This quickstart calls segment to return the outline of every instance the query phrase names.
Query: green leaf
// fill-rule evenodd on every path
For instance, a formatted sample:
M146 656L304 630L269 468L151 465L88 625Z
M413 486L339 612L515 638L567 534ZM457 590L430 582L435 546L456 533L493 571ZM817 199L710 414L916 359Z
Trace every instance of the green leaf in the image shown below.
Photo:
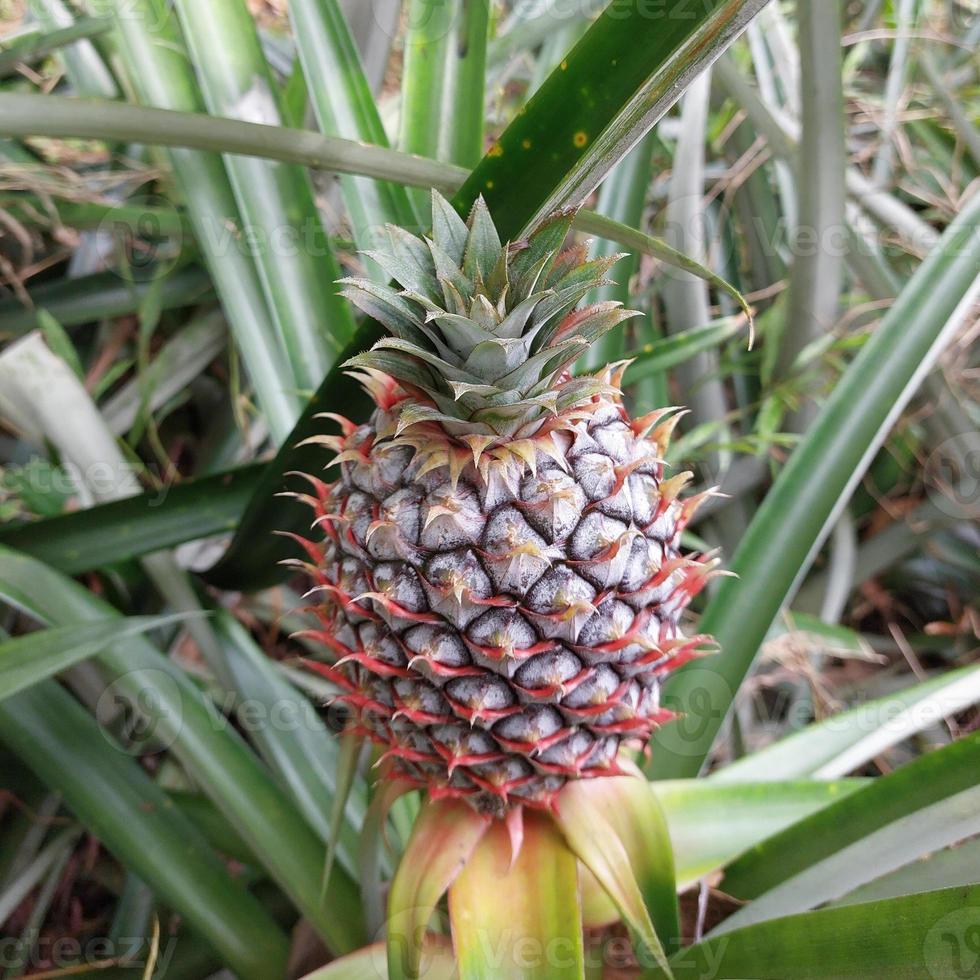
M69 474L60 466L56 465L45 457L34 455L22 466L5 467L0 475L0 487L6 500L7 506L11 506L14 513L19 513L24 510L41 518L55 517L60 514L76 491ZM0 534L3 527L8 525L0 524Z
M351 820L347 820L347 810L357 773L364 741L354 733L342 732L339 736L339 750L331 746L331 794L333 798L327 835L327 852L323 872L321 893L326 895L335 860L341 844L342 831L347 827L363 832L367 815L364 807L352 807Z
M638 350L623 354L623 358L632 361L624 377L625 386L668 370L691 359L700 352L714 348L738 335L744 329L744 319L736 317L735 317L654 340Z
M151 884L162 900L181 914L215 946L230 967L243 977L264 980L283 974L287 952L287 938L254 898L244 891L186 818L178 812L162 791L65 690L51 680L0 702L0 736L47 784L61 793L76 816L119 858Z
M143 721L139 731L154 744L165 744L191 777L214 802L289 897L333 949L343 953L357 947L363 938L356 891L345 875L334 874L327 907L320 902L320 874L326 851L295 807L237 733L215 716L215 711L179 666L139 636L108 648L95 659L115 702L124 705ZM78 584L33 559L0 546L0 595L38 620L56 626L91 620L101 621L118 614L111 606Z
M554 210L583 201L621 156L670 109L688 82L716 58L767 0L713 0L689 6L685 0L670 0L653 6L639 0L613 0L518 115L466 182L454 201L459 211L466 214L480 194L484 195L504 239L517 239L523 230Z
M602 183L596 207L596 214L618 221L626 228L642 229L648 188L652 177L652 162L654 148L659 141L656 131L650 131L614 168ZM601 337L580 360L579 369L589 368L595 371L622 359L627 346L623 330ZM631 280L640 267L639 256L634 254L619 267L616 284L598 289L587 298L586 304L611 300L630 306L633 300ZM604 238L592 248L596 256L609 256L618 250L617 243Z
M167 795L176 807L197 829L213 848L221 854L246 864L255 865L259 863L249 847L229 822L208 797L191 792L170 790Z
M74 346L62 325L47 311L40 308L37 312L38 326L47 344L55 354L64 360L79 378L84 378L84 370Z
M753 322L753 312L746 299L734 286L699 262L662 240L645 234L633 228L591 211L580 211L576 218L575 226L579 230L606 238L638 253L648 255L706 282L727 295L739 305L751 326Z
M460 873L490 825L490 820L476 813L468 804L449 800L428 801L417 820L410 839L391 885L388 903L387 944L388 975L393 980L417 980L423 950L421 940L440 899Z
M335 960L327 966L305 976L302 980L384 980L388 976L386 960L386 947L384 943L377 943ZM457 979L456 963L450 946L441 937L427 936L420 975L427 980L453 980Z
M320 129L325 135L342 137L387 149L388 140L378 109L363 71L358 51L337 0L294 0L288 5L299 55ZM345 176L340 181L355 240L362 249L370 247L386 222L407 227L416 221L406 191L395 183Z
M857 791L866 783L862 780L827 782L810 781L741 783L737 785L718 785L712 780L657 781L651 785L667 819L676 867L678 891L683 891L703 877L724 866L757 844L840 799Z
M338 766L340 755L337 739L328 730L313 704L284 678L271 659L254 641L244 627L227 612L221 611L215 615L215 631L225 648L227 668L236 694L241 724L269 767L282 783L309 824L325 843L332 840L330 816L333 802L338 793ZM344 831L337 842L339 860L350 876L356 875L357 830L364 821L365 803L355 796L341 810Z
M802 0L798 7L800 60L801 138L795 164L800 228L806 228L817 242L828 242L845 226L845 175L847 160L842 79L842 17L840 5L813 0ZM790 278L787 326L780 340L777 371L782 378L789 374L796 358L810 343L826 335L837 319L843 282L844 262L842 249L829 247L800 250L794 257ZM807 423L806 410L794 420L798 432ZM885 138L880 158L891 150L891 139Z
M183 392L223 350L227 341L227 326L220 312L189 320L176 334L166 341L150 363L142 367L138 374L115 392L101 408L109 429L118 434L130 433L131 443L136 441L135 431L142 431L148 415L164 407Z
M141 616L143 617L114 618L101 622L85 623L43 630L0 642L0 700L11 696L75 664L95 655L108 645L179 621L182 616Z
M675 859L668 823L657 794L653 792L649 783L637 772L637 778L610 779L599 782L592 791L597 812L605 818L625 849L652 922L669 955L681 947L681 933L678 910Z
M722 885L725 892L741 900L756 899L726 921L725 930L785 913L800 911L840 896L871 879L928 852L980 832L980 790L975 779L980 767L980 735L974 735L921 757L767 839L727 867Z
M30 293L36 306L44 309L64 327L135 313L156 279L128 281L117 272L103 272L75 279L60 279L33 287ZM193 305L208 298L212 293L210 279L204 270L197 266L186 266L166 276L159 297L163 310ZM26 309L17 299L0 300L0 321L3 335L19 336L39 326L38 309Z
M353 335L355 327L350 307L340 299L334 284L342 275L315 203L309 174L300 166L239 155L226 155L224 161L245 227L258 246L251 249L266 300L291 367L294 387L312 391L322 380L336 356ZM276 84L262 50L255 22L244 0L178 0L175 4L207 107L215 116L245 119L279 126L283 122Z
M709 778L710 783L736 783L800 778L831 779L851 772L907 738L932 726L940 719L952 716L980 701L980 665L951 671L817 722L712 774Z
M911 980L969 977L980 961L977 938L980 927L980 887L956 888L836 909L824 910L773 920L697 944L674 957L671 962L677 977L749 977L764 980ZM658 970L647 975L653 980L666 976Z
M47 136L142 142L149 144L257 156L327 170L395 181L409 186L432 187L452 194L468 176L465 169L384 148L307 131L214 117L197 111L189 99L181 100L182 110L34 94L4 93L0 95L0 134L11 136ZM200 218L189 204L188 213L194 220L201 240L213 240L215 231L201 233ZM133 4L156 3L160 0L132 0ZM174 56L181 50L179 45L169 53ZM162 34L155 43L165 43Z
M15 73L19 64L34 64L52 53L75 43L80 40L90 40L105 34L112 28L109 18L83 17L66 26L36 32L15 40L0 52L0 78Z
M582 916L577 876L577 860L549 817L529 810L523 813L523 839L513 842L504 821L495 820L475 848L464 869L449 888L449 910L454 944L461 980L564 980L575 980L583 975L584 963Z
M73 575L172 547L184 542L230 532L235 529L265 470L263 464L253 464L231 471L187 481L153 492L34 522L0 528L0 544L27 554L66 574Z
M402 101L399 143L401 150L473 168L484 154L484 97L487 39L490 4L484 1L452 0L434 5L428 0L409 0L402 77ZM428 214L427 196L421 193L414 195L419 214Z
M324 431L325 421L314 417L319 413L339 408L352 419L361 420L368 416L372 403L357 381L349 376L340 366L351 356L372 346L382 335L380 328L368 320L328 375L273 461L265 468L239 524L234 539L223 557L205 576L210 582L220 587L252 591L277 583L285 576L285 571L276 564L284 559L298 557L298 546L280 533L308 534L311 519L308 509L292 498L275 497L285 489L308 489L303 482L285 474L319 473L330 459L321 447L304 443L307 439Z
M555 821L575 855L593 874L617 908L632 934L637 954L662 966L667 963L664 946L651 918L651 913L660 911L666 906L662 901L663 889L669 888L671 907L675 908L673 864L665 825L661 822L653 830L652 858L635 867L637 827L629 825L635 818L627 811L622 813L624 795L597 784L631 780L648 789L640 777L627 776L568 782L562 790ZM674 913L666 941L672 944L680 942ZM658 880L650 881L651 868L659 872ZM645 889L641 889L637 871L643 876ZM648 909L646 896L656 893Z
M256 265L247 248L239 248L238 236L247 229L219 155L175 150L169 154L179 192L186 203L198 245L206 257L209 271L274 440L279 441L294 423L302 406L283 343L265 300ZM201 108L201 92L172 11L163 0L94 0L97 11L113 14L116 41L134 91L145 104L192 112ZM86 104L97 115L106 109L132 113L165 112L136 106L95 102ZM68 99L62 109L84 117L84 103ZM45 115L58 108L46 102ZM118 132L115 137L127 142L130 138ZM159 141L150 135L150 144Z
M776 615L810 565L816 551L850 497L879 446L960 323L980 288L980 197L974 197L947 230L939 247L923 262L872 337L846 371L819 416L789 460L743 538L730 566L737 577L725 578L712 597L700 624L701 631L714 635L722 653L702 660L694 668L681 668L666 685L665 703L687 714L684 724L690 726L694 707L697 732L670 722L656 735L650 772L661 779L695 775L700 769L735 695Z
M957 886L964 887L980 883L980 837L936 852L925 858L914 859L891 873L883 875L849 893L831 904L835 906L853 905L865 902Z
M59 49L55 56L57 61L62 64L73 91L80 96L113 99L120 96L116 81L99 52L89 38L80 38L72 44ZM33 17L48 31L72 26L74 18L71 8L62 0L29 0L29 8Z

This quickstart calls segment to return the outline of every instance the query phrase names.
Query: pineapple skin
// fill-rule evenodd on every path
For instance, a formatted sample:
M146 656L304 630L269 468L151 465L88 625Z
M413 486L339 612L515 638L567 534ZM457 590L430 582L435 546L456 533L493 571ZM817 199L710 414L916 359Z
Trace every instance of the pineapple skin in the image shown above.
M341 475L332 485L308 476L314 492L302 497L316 512L314 540L304 542L321 629L309 634L322 644L326 660L309 664L337 685L350 714L349 728L383 745L387 774L439 796L461 797L482 813L502 817L513 806L551 807L566 780L622 774L616 759L622 748L644 746L656 728L674 716L660 705L663 677L698 654L707 638L681 634L682 611L708 578L714 563L704 556L681 556L680 536L701 498L678 498L690 474L665 479L662 457L677 417L666 409L632 421L617 395L622 365L604 373L602 393L560 414L526 438L480 452L434 422L399 433L399 416L418 399L381 371L364 371L363 380L378 407L367 424L356 426L336 416L343 434L318 439L337 453Z

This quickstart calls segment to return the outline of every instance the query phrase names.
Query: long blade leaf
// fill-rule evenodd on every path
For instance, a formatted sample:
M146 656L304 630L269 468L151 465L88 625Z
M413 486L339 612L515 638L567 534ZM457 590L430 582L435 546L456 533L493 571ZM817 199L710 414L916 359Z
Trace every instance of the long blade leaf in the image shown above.
M948 978L973 971L977 960L975 935L980 924L980 887L951 889L787 917L748 927L695 945L672 959L677 976L751 977L764 980L919 980L924 977ZM659 980L665 975L657 970L649 974L651 980Z
M145 730L167 746L201 788L207 793L288 895L333 949L343 953L357 947L363 938L355 887L348 877L338 872L333 875L327 907L320 901L320 874L326 851L302 817L239 735L227 725L215 723L214 709L175 662L159 653L147 640L137 637L108 648L96 659L111 690L145 722ZM0 546L0 595L38 620L56 626L120 615L108 603L33 559Z
M710 601L700 628L715 637L723 653L702 660L695 669L681 668L667 684L666 701L689 715L682 726L671 722L656 736L650 772L661 779L697 775L733 700L781 606L792 593L898 415L909 402L980 291L980 196L973 198L943 236L942 243L918 269L873 336L842 377L817 420L790 459L753 520L730 565L738 577L724 579ZM692 711L698 723L691 729Z
M11 696L96 654L108 645L167 625L180 620L180 616L142 616L123 619L115 618L102 622L86 623L47 629L14 638L0 643L0 700Z
M613 0L513 121L467 181L453 203L465 214L482 193L504 238L516 238L535 221L560 208L581 203L609 171L673 105L690 82L717 58L768 0L711 0L693 5L680 0L651 5L640 0ZM569 104L568 92L575 92L574 106Z
M283 975L287 950L286 937L264 911L258 901L241 889L191 824L170 803L163 792L65 690L50 680L0 703L0 737L50 785L64 795L66 802L84 824L211 942L237 974L257 980Z

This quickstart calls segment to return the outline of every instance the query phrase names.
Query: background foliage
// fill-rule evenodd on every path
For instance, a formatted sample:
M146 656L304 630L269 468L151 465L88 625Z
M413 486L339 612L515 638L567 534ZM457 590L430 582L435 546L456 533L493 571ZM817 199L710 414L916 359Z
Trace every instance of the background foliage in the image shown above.
M555 205L587 203L575 226L599 253L628 252L608 293L645 313L592 351L583 369L629 356L628 397L635 414L666 404L688 405L669 461L724 492L701 508L689 545L721 551L733 573L703 595L691 626L716 635L721 652L675 677L664 697L686 715L660 733L645 766L667 815L684 913L676 976L945 977L980 967L980 809L976 786L980 681L977 295L980 290L980 10L974 0L706 0L689 20L595 20L605 3L346 0L0 0L0 907L2 975L205 978L226 967L245 979L303 974L378 938L386 888L418 803L403 797L382 825L364 759L349 794L327 686L301 669L299 581L277 562L294 551L274 530L303 530L304 509L279 496L291 472L318 468L321 454L297 447L323 410L363 415L366 401L336 366L377 335L335 293L333 281L356 271L385 221L419 229L429 186L467 207L482 191L501 226L515 237ZM600 951L618 968L608 932L586 935L589 975L602 976ZM372 948L321 976L375 975ZM321 870L337 823L337 861L324 894ZM453 968L436 944L431 969Z

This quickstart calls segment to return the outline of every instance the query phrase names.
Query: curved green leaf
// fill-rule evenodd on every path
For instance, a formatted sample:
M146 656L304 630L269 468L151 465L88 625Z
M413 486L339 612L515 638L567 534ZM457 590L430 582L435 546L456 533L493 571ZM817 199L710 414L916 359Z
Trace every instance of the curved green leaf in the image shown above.
M387 949L388 974L391 980L418 980L423 947L421 942L437 903L460 873L490 825L489 819L478 814L467 803L448 800L428 801L417 820L404 855L392 882L389 895L387 925L388 934Z
M708 606L699 628L714 637L723 653L702 659L695 668L682 667L665 686L666 704L687 714L683 724L669 723L655 737L650 773L660 778L691 776L700 770L734 697L778 611L808 568L817 549L835 521L900 412L907 405L980 290L980 196L975 196L944 234L941 245L923 262L875 333L844 374L818 418L792 456L752 522L730 565L737 577L723 579Z
M142 616L123 619L114 618L101 622L85 623L43 630L0 642L0 700L15 694L81 661L93 656L108 645L172 623L184 618L180 616Z
M657 781L651 784L667 819L676 867L678 891L682 891L703 877L724 866L757 844L862 787L866 781L856 779L833 782L810 781L741 783L737 785L718 785L712 780Z
M617 161L668 111L690 82L720 54L768 0L710 0L692 5L683 0L670 0L652 5L642 0L613 0L514 120L463 186L453 203L462 214L468 212L479 195L484 195L503 239L515 239L535 221L560 208L581 203ZM571 104L568 92L576 93Z
M175 807L135 761L106 733L62 687L49 680L0 703L0 737L52 787L64 795L65 802L88 828L156 890L162 900L174 908L214 945L230 967L243 977L265 980L283 974L287 952L287 938L254 898L244 891L186 818Z
M799 911L841 896L859 885L918 856L980 832L980 787L976 784L980 763L980 735L974 735L917 759L757 845L727 867L721 888L740 900L756 899L725 922L724 931L783 913Z
M787 917L752 926L697 944L674 957L671 961L678 977L751 977L760 980L945 980L955 977L969 978L980 965L977 936L980 925L980 886L952 889ZM666 976L658 970L649 974L650 980Z
M357 947L364 936L355 886L346 875L334 873L327 907L320 900L320 874L326 851L297 810L240 737L210 705L178 665L139 636L106 649L96 660L113 695L110 704L123 704L143 721L140 731L155 744L166 745L200 787L207 793L286 893L333 949L343 953ZM55 625L105 619L120 614L82 586L31 558L0 546L0 595L38 620Z
M631 818L614 810L623 804L622 796L596 786L601 780L581 780L567 783L561 792L555 821L575 855L591 871L617 908L632 933L638 955L663 966L667 963L664 945L651 918L651 913L664 909L658 894L649 909L632 860L635 856L635 829L631 828L625 839L619 833L622 822ZM662 873L658 882L649 882L646 872L650 869L640 866L648 890L669 886L670 901L674 902L674 888L672 855L669 870L660 856L661 850L669 841L665 826L658 837L654 830L656 848L653 852L653 862ZM632 780L647 788L641 779L630 776L604 778L603 783ZM669 942L677 941L676 918L673 931L666 936Z
M851 772L893 746L980 701L980 666L944 672L938 676L815 723L719 770L708 777L711 784L778 780L798 778L833 779Z
M0 544L27 554L66 574L74 575L141 556L186 542L233 531L237 526L265 471L265 464L251 464L235 470L185 481L171 487L43 520L0 528Z
M603 816L625 849L651 919L668 955L681 947L681 933L677 900L676 869L671 836L665 812L648 782L637 772L637 778L610 779L597 781L590 787L597 815Z
M654 129L636 145L612 170L603 182L598 194L595 215L619 221L625 228L636 229L643 227L647 193L652 177L652 161L654 149L660 141ZM623 358L627 343L624 330L607 333L597 340L579 361L578 368L600 369ZM618 301L629 307L633 299L631 280L640 267L639 255L633 254L619 266L616 283L599 288L586 298L586 304L605 301ZM619 244L600 235L601 240L592 249L594 257L614 255ZM638 324L634 324L631 333L635 335L641 329L652 331L652 324L646 319Z
M576 218L575 227L583 232L595 234L633 250L637 253L649 255L673 267L687 272L728 295L739 305L751 325L753 321L753 312L746 299L734 286L699 262L664 241L592 211L580 211Z

